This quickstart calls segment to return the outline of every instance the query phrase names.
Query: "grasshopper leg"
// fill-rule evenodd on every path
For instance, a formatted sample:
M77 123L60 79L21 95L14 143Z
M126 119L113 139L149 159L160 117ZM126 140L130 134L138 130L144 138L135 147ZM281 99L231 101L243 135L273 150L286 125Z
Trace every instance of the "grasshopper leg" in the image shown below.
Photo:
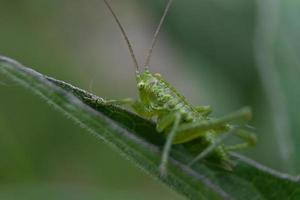
M127 98L119 100L105 100L101 98L97 97L93 98L85 98L85 100L90 101L96 104L107 105L125 106L129 106L130 107L138 114L144 117L149 118L153 116L154 114L154 113L150 111L139 101L129 98Z
M136 100L129 98L123 98L125 99L115 100L105 100L101 103L108 105L117 105L121 106L126 105L131 106L135 104L136 102Z
M120 105L118 106L126 105L131 106L135 104L137 102L134 99L128 98L123 99L119 100L106 100L102 98L95 96L91 96L93 97L85 97L84 100L87 101L91 102L95 104L108 105Z
M228 138L229 135L234 134L234 132L237 130L233 129L225 133L215 141L206 148L201 152L189 163L188 162L188 166L191 166L203 159L210 155L214 150L218 148L218 146L222 145L224 141Z
M175 113L172 114L174 115L168 115L166 121L170 120L168 119L173 119L173 123L172 127L170 131L167 135L167 139L164 146L162 153L162 156L160 166L159 168L160 174L162 177L166 176L167 170L167 164L171 148L172 144L177 132L177 129L179 125L181 118L181 114L177 112Z
M251 116L251 110L247 107L220 118L214 119L210 119L202 120L190 123L183 124L178 127L178 133L176 137L174 142L177 144L187 142L205 135L206 131L213 129L219 132L225 132L229 131L227 126L230 122L239 120L245 122L249 120Z
M105 100L104 104L109 105L125 106L129 106L130 107L137 113L142 116L147 116L151 114L145 107L142 103L136 100L129 98L124 98L126 99L116 100Z
M228 151L232 151L241 150L250 147L255 146L257 142L257 138L255 134L246 130L242 129L240 129L235 132L235 136L236 136L241 139L245 141L244 143L237 144L235 145L227 146L224 148Z
M162 132L172 125L174 122L176 117L176 113L172 112L168 114L161 118L157 120L156 130L159 132Z
M246 142L243 143L229 146L226 146L224 147L226 151L232 151L244 149L255 145L257 141L256 135L253 133L242 129L232 128L233 129L225 133L217 140L194 158L188 165L191 166L197 162L203 159L209 155L211 153L228 138L228 136L233 134Z
M215 119L204 120L198 121L200 122L195 122L181 125L179 131L181 131L195 129L195 130L200 129L204 130L205 129L210 129L218 127L230 122L235 121L244 121L242 122L248 121L251 117L251 112L250 108L246 107L223 117Z

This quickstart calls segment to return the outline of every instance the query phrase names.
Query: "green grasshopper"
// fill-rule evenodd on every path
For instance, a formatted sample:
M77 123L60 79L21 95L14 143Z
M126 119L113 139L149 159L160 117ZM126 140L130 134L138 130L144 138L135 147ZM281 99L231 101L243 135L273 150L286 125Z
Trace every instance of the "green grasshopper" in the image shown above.
M108 1L104 0L104 2L113 16L126 42L136 70L136 79L140 100L135 100L131 99L113 100L93 99L97 103L115 105L125 105L129 106L139 115L148 119L154 119L156 122L156 128L158 132L163 133L166 137L166 141L162 153L161 161L159 170L161 175L166 175L167 169L167 164L172 144L180 144L199 140L205 143L205 149L200 152L188 165L192 165L202 159L211 154L218 158L224 169L231 169L230 158L229 152L249 147L255 145L256 141L256 136L252 133L229 123L236 120L247 122L251 117L251 110L247 107L243 108L238 111L220 118L213 118L209 117L212 111L211 106L193 106L187 101L185 97L181 94L158 74L149 71L149 64L153 49L157 40L158 34L173 1L169 0L154 35L151 46L147 55L144 66L145 70L141 71L133 50L132 46L126 33L117 16ZM224 135L232 133L245 141L244 143L228 146L223 145Z

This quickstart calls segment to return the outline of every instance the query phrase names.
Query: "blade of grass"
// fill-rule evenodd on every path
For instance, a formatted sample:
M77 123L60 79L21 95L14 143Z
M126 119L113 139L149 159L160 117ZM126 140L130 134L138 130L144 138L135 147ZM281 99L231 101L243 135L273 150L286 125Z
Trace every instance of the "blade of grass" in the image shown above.
M160 177L158 168L160 161L160 155L164 142L163 136L155 131L155 125L151 122L141 118L134 114L118 107L95 104L86 100L86 97L96 97L96 96L72 85L41 74L29 68L23 66L17 62L9 58L0 56L0 72L44 99L57 110L61 112L99 139L104 141L153 177L165 183L173 189L191 199L231 199L284 199L288 197L295 200L300 194L300 184L299 177L292 177L288 175L277 172L252 161L237 154L232 155L236 165L232 172L225 171L212 163L197 163L191 168L186 165L191 161L194 155L190 152L186 145L174 145L169 166L167 178Z
M295 152L294 145L288 112L287 100L281 84L280 77L276 68L274 53L274 47L279 26L278 27L280 12L280 1L278 0L273 1L267 0L265 1L257 0L257 24L254 42L254 46L256 61L256 66L260 75L263 87L266 94L267 102L269 102L272 122L273 122L274 134L282 161L282 165L287 169L293 171L295 170L294 161Z

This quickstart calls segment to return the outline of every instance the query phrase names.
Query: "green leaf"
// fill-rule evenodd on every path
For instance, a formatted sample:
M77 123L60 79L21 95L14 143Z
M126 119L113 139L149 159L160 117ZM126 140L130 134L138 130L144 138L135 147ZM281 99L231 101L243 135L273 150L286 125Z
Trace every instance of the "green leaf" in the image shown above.
M172 152L168 170L168 176L164 178L159 176L158 166L160 161L160 155L162 147L164 143L164 137L155 131L155 124L119 107L101 105L92 103L85 98L97 97L96 96L83 90L69 84L41 74L29 68L23 66L17 62L9 58L0 56L0 72L44 99L49 104L95 136L99 139L104 141L153 177L165 183L173 189L191 199L239 199L243 200L252 199L300 199L300 177L294 177L277 172L253 161L238 154L232 154L232 158L236 164L232 172L226 171L211 163L198 163L191 168L186 165L194 156L185 145L173 145Z

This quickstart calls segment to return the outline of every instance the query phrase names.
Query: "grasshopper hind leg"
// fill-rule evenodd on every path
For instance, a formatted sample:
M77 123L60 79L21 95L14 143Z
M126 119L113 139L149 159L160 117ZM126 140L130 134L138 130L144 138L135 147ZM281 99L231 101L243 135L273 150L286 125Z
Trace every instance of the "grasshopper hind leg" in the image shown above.
M210 153L216 152L217 156L219 157L223 167L231 172L232 168L232 161L231 163L229 152L232 151L240 150L245 149L252 146L255 146L257 141L256 135L253 133L243 129L232 128L232 130L222 134L223 135L218 138L212 138L210 139L208 138L210 145L206 148L193 159L188 165L191 166L207 157L208 156L212 154ZM223 145L223 143L230 135L234 135L246 142L234 145L227 146Z
M185 141L183 136L191 138L203 138L207 142L208 146L201 151L189 164L190 167L197 162L209 156L213 153L218 157L223 164L225 169L231 169L230 164L230 157L229 152L232 151L244 149L255 145L257 140L255 134L242 128L235 126L229 125L233 121L241 121L244 123L249 120L252 111L248 108L244 108L240 110L228 115L221 118L209 120L210 121L202 121L184 125L180 126L178 136L181 136L181 140ZM229 146L225 146L223 143L229 135L234 135L246 142L243 143ZM191 132L195 134L189 136L185 134Z
M251 132L244 129L239 129L233 134L239 138L245 142L243 143L237 144L235 145L227 146L224 148L228 151L235 151L244 149L255 146L257 142L257 138L255 134Z
M210 132L208 132L204 138L209 145L194 158L188 165L191 166L198 162L202 160L211 154L211 153L216 152L216 153L221 160L229 160L228 154L227 153L224 149L224 147L222 144L228 137L230 133L230 132L223 134L221 137L217 138L215 133L212 131Z

